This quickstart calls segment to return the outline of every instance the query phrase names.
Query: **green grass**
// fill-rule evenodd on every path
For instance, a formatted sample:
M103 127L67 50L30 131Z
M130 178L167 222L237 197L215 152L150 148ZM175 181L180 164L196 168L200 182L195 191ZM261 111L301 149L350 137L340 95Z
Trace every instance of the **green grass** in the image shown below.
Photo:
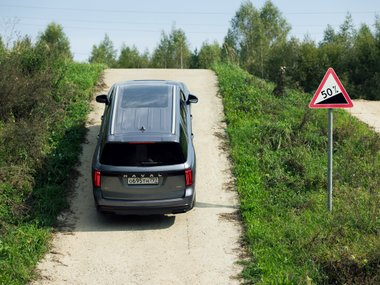
M68 206L66 198L72 179L73 170L78 160L78 156L81 151L81 144L86 133L85 122L89 109L89 101L103 69L102 65L92 65L69 62L66 67L64 75L57 88L53 90L55 98L58 116L51 115L41 120L40 124L45 124L44 128L40 126L30 130L32 137L36 137L37 143L33 144L33 148L17 148L18 143L23 134L19 136L16 129L9 135L13 142L4 141L0 149L0 153L7 162L7 149L15 145L14 152L23 159L8 165L0 163L2 177L0 177L0 284L25 284L35 276L35 266L38 261L48 249L52 228L55 224L57 215ZM0 123L0 141L5 138L8 131L14 122L6 123Z
M272 94L274 85L255 78L239 68L226 65L218 65L214 67L218 77L219 88L224 104L234 174L241 201L241 212L245 227L247 245L251 254L251 259L244 262L245 268L242 274L247 283L258 284L373 284L380 283L380 206L380 136L342 110L334 110L334 162L333 213L327 212L327 110L309 110L308 105L312 96L295 90L287 90L287 94L282 97L277 97Z

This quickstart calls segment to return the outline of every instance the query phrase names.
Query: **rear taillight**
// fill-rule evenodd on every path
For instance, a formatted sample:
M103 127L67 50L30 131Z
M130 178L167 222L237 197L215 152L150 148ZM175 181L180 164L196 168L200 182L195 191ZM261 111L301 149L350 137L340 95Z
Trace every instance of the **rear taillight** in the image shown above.
M98 170L94 170L93 176L94 182L94 187L101 187L101 172Z
M187 186L191 186L193 183L193 177L192 170L190 169L186 169L185 172L185 185Z

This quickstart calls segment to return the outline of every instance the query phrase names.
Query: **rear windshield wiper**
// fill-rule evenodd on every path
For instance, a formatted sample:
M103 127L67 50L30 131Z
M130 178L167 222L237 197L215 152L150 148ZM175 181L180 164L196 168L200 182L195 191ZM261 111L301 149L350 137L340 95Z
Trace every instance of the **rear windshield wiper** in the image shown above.
M141 162L140 163L140 164L146 166L153 165L157 165L162 163L163 162L153 161L143 161Z

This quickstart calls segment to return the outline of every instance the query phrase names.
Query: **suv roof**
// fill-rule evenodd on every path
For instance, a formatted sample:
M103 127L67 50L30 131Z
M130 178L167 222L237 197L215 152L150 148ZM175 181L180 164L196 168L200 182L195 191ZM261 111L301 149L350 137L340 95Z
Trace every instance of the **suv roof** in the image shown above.
M113 97L111 100L112 108L112 112L108 127L107 138L107 142L125 142L164 141L179 142L179 120L177 119L178 107L178 89L186 89L183 83L174 81L160 80L133 80L114 84L113 89Z

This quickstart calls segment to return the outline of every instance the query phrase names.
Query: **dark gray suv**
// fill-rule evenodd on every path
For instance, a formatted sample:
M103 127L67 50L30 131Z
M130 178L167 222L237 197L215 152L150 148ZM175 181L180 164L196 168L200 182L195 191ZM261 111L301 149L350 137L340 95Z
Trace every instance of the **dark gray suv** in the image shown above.
M107 95L100 95L96 97L96 102L105 103L105 108L96 149L94 153L92 166L93 192L97 209L102 212L122 214L154 214L181 213L191 210L195 203L195 174L196 158L192 138L191 109L190 104L198 101L197 97L191 94L184 83L175 81L143 80L137 80L114 84L110 89Z

